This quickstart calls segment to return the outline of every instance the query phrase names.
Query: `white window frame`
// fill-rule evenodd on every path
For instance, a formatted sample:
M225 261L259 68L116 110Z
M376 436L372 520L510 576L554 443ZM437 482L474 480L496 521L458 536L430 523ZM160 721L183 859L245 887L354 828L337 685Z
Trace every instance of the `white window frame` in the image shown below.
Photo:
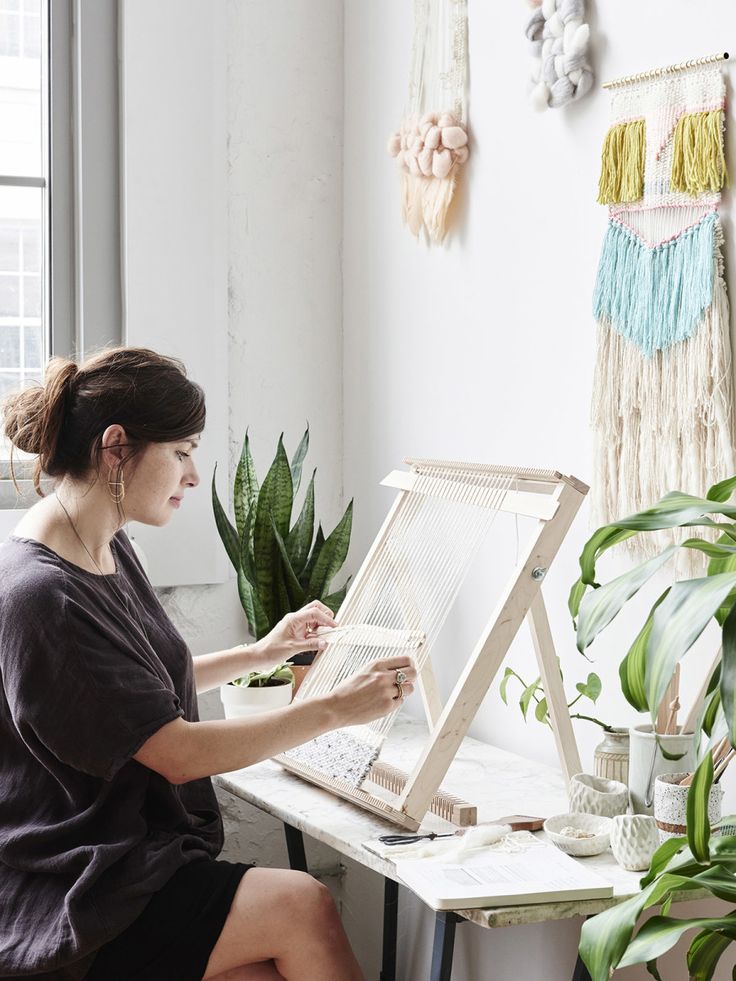
M0 184L43 187L48 225L44 259L48 273L44 313L49 354L76 357L107 344L122 342L119 176L118 73L118 0L42 0L49 7L47 36L41 40L47 46L49 70L43 82L48 123L45 153L48 179L0 177ZM34 461L18 459L13 465L22 492L20 497L10 479L9 462L0 460L0 511L23 509L36 500L30 476Z

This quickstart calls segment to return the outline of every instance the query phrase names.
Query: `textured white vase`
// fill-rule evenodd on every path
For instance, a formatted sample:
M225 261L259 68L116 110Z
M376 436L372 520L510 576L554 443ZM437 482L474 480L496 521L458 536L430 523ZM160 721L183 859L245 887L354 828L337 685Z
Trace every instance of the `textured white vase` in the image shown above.
M655 818L649 815L635 814L623 814L613 817L611 829L611 849L618 864L627 871L642 871L648 869L653 855L660 843L659 835Z
M627 812L629 803L628 790L625 784L588 774L581 773L575 775L571 778L569 795L570 811L576 813L584 813L609 817Z
M686 835L686 816L687 802L690 786L682 786L678 783L686 776L686 772L666 774L656 778L654 800L654 815L659 832L660 841ZM708 808L708 817L711 825L719 821L722 813L723 788L720 783L714 783L711 787Z

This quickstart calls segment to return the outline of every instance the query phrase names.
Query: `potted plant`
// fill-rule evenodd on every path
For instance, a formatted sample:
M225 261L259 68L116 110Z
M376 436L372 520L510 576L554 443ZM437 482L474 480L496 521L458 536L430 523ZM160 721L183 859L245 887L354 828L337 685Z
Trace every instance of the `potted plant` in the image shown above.
M627 728L614 727L596 717L578 711L570 714L571 719L584 720L601 727L604 739L594 750L594 768L597 776L626 783L628 775L628 750L629 734ZM518 682L521 687L519 707L526 722L529 710L534 704L534 716L538 722L553 728L541 675L529 684L512 668L507 666L500 685L500 697L507 706L507 690L510 682ZM577 694L568 703L568 710L576 706L583 697L595 704L602 691L602 682L597 674L590 672L586 680L576 683Z
M293 694L294 674L289 664L282 664L267 672L251 672L246 676L221 687L221 696L226 718L238 718L289 705Z
M583 652L635 594L680 548L699 550L709 558L706 575L676 581L659 595L619 669L623 693L633 707L656 718L675 667L714 617L721 629L722 654L712 673L693 738L698 749L704 732L713 747L725 732L732 747L736 742L736 505L728 502L736 485L735 476L712 486L704 499L673 491L651 508L598 529L584 547L580 560L581 576L571 590L569 607L577 626L578 647ZM673 894L704 890L722 900L736 903L736 836L730 833L736 818L725 818L720 825L729 832L712 837L708 808L714 776L712 754L706 750L696 770L687 800L686 837L670 838L659 847L637 895L587 921L582 930L580 952L594 981L607 981L614 969L643 962L657 979L657 961L687 930L697 930L686 955L690 979L702 981L712 978L720 957L736 937L736 909L723 916L682 919L669 915ZM609 548L639 533L699 526L719 533L716 542L692 537L668 548L604 585L596 581L596 563ZM649 919L634 936L638 919L646 909L662 904L662 914Z
M353 508L352 500L336 527L326 537L320 522L315 533L315 469L312 474L298 516L293 520L294 502L300 486L304 461L309 447L309 430L308 426L290 462L287 456L281 434L275 457L261 485L258 480L246 432L233 486L234 525L227 515L219 499L215 485L216 467L212 480L212 502L217 529L236 573L239 598L247 619L249 632L255 641L261 639L288 613L299 609L314 599L320 599L336 614L345 596L350 579L334 592L331 584L346 560L350 542ZM304 654L290 660L296 690L315 655ZM239 686L240 678L230 686Z

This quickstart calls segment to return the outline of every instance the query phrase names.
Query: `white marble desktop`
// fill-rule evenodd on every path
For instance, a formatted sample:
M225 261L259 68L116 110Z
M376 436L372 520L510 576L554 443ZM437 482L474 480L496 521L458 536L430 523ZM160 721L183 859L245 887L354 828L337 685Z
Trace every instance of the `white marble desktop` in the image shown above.
M366 850L362 843L388 833L407 833L402 829L289 773L272 760L214 778L226 790L384 876L397 880L394 864ZM466 737L442 787L478 806L478 823L490 822L501 816L517 813L546 817L567 812L567 793L560 771ZM609 850L602 855L580 860L614 887L614 899L560 902L460 911L460 915L486 928L591 915L638 891L641 874L621 870ZM394 727L380 758L409 772L427 735L424 723L401 719ZM429 813L420 831L454 831L453 826Z

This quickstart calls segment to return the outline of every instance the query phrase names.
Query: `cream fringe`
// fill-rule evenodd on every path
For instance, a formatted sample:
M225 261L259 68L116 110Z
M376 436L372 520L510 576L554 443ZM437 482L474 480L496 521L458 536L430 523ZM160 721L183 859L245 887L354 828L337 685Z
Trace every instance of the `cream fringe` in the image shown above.
M649 507L672 489L703 496L711 484L734 474L734 434L728 300L720 269L714 285L714 300L693 336L648 358L642 355L638 347L618 334L606 321L599 324L592 410L595 445L593 496L593 520L597 526ZM676 540L702 533L696 528L637 535L629 544L636 557L648 558ZM696 574L705 567L700 553L684 550L677 570Z
M401 176L401 213L403 221L414 235L418 236L423 227L434 244L442 242L448 230L448 214L455 192L458 168L456 165L447 177L441 179L412 174L402 169Z

